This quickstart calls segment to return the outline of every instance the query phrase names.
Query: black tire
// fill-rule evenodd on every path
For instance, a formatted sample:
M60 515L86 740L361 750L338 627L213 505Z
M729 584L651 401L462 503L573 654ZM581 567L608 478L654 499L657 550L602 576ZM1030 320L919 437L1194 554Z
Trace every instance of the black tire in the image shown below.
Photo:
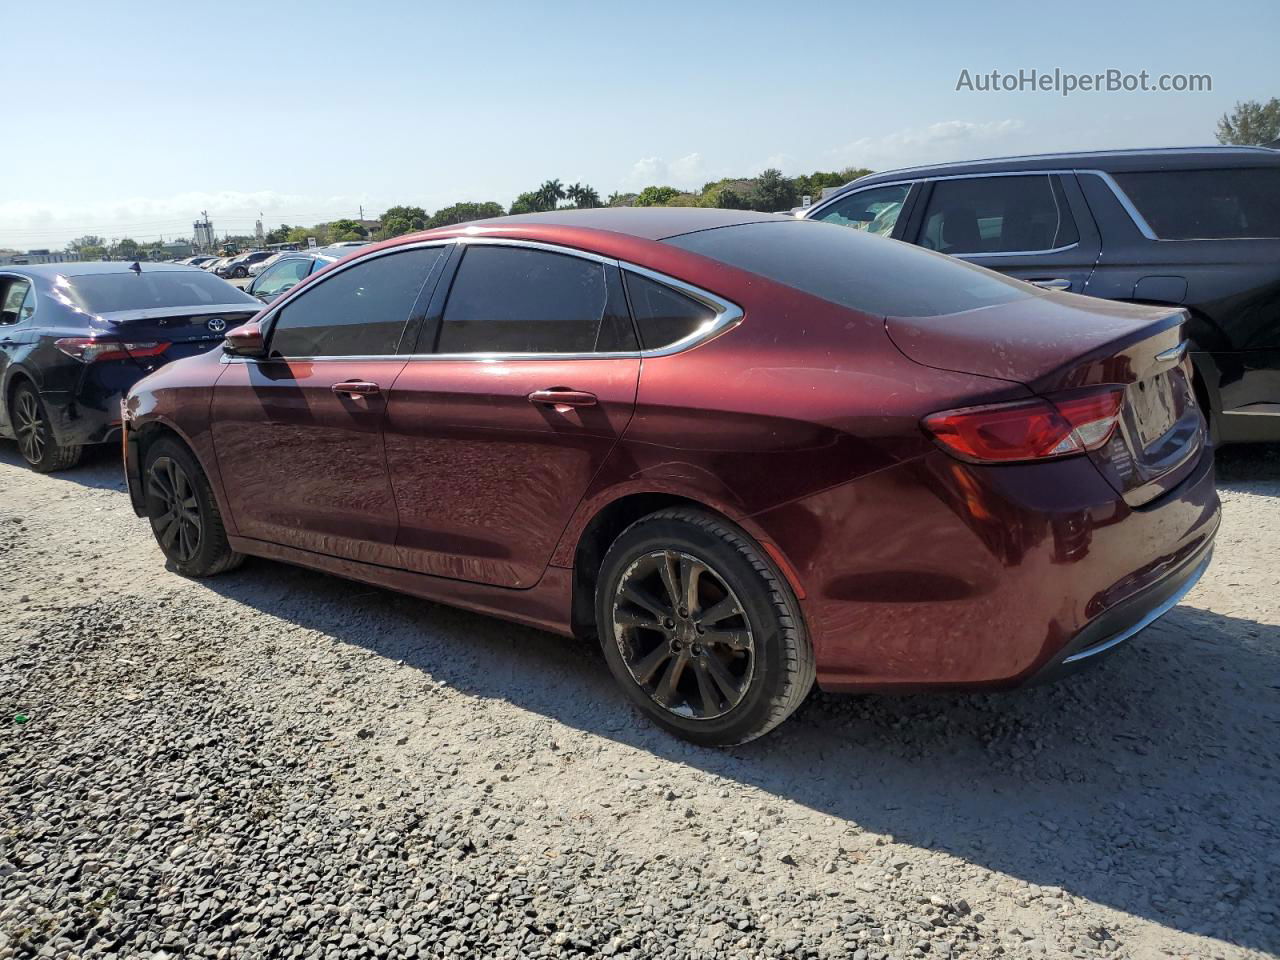
M210 577L233 569L243 562L244 557L230 548L222 519L208 480L198 461L184 444L172 437L162 437L147 447L143 467L147 514L160 548L175 571L189 577Z
M238 266L233 270L232 274L233 278L242 279L248 276L248 270L242 266Z
M596 618L606 662L631 701L657 724L683 738L707 747L742 744L767 733L793 713L811 690L815 676L815 660L796 599L781 573L746 533L723 518L696 508L670 508L648 515L629 526L611 546L602 563L596 590Z
M17 439L19 451L25 461L37 472L48 473L74 467L81 459L84 447L77 445L58 445L44 402L31 384L23 382L13 392L10 413L11 423Z

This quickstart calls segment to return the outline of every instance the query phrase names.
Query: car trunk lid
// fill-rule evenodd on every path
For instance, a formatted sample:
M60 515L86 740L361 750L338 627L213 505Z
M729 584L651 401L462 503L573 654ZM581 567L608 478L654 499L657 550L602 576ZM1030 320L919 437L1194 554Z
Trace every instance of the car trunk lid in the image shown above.
M886 318L886 330L903 354L923 365L1018 382L1043 397L1113 383L1125 388L1119 425L1108 443L1088 455L1113 486L1132 507L1149 502L1177 484L1193 468L1205 439L1203 420L1194 397L1191 369L1183 336L1186 311L1118 303L1066 294L1051 294L957 314L936 317Z
M117 311L100 314L96 325L104 336L128 342L156 342L169 344L163 355L166 360L172 360L208 350L222 341L226 331L245 322L258 312L252 304L236 304L177 306Z

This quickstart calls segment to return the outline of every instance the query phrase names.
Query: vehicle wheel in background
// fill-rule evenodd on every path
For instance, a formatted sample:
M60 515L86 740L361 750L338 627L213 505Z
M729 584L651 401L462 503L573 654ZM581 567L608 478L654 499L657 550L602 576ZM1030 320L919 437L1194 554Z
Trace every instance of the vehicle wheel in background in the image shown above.
M242 266L237 266L232 272L232 276L238 279L242 279L248 276L248 272L246 268Z
M199 577L213 576L239 566L244 557L230 549L220 513L207 478L193 454L178 440L164 436L147 449L143 470L147 513L154 533L163 553L178 572L186 576Z
M46 408L34 387L27 383L22 383L14 390L11 418L21 455L35 471L45 473L71 468L80 461L83 451L81 446L66 446L57 444Z
M609 667L631 700L660 726L700 745L723 746L742 743L763 735L787 718L809 693L815 678L815 661L796 599L782 576L745 532L715 514L692 508L672 508L652 513L628 527L611 546L603 561L596 589L596 612L600 638Z

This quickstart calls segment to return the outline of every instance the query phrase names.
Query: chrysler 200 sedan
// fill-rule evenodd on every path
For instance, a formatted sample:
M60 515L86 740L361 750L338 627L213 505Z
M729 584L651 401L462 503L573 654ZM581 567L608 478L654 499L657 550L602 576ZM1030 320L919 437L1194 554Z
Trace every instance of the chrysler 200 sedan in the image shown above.
M505 218L417 234L360 250L288 291L211 353L170 364L138 383L125 402L126 471L135 512L147 518L172 569L189 576L219 574L249 555L287 561L567 634L599 636L608 665L630 699L664 728L705 745L737 744L767 732L794 711L814 684L835 691L1010 687L1060 674L1112 650L1174 605L1206 569L1219 517L1211 451L1191 384L1181 310L1125 305L1046 290L936 253L833 225L765 214L693 209L608 209Z

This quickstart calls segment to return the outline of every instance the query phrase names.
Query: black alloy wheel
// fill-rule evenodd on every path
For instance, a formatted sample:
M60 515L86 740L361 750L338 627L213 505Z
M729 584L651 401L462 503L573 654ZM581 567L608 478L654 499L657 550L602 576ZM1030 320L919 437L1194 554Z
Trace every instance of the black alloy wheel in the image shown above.
M614 637L631 677L657 705L678 716L705 720L723 716L741 702L754 676L755 643L743 605L721 576L703 559L673 549L649 553L634 561L618 583L613 609Z

